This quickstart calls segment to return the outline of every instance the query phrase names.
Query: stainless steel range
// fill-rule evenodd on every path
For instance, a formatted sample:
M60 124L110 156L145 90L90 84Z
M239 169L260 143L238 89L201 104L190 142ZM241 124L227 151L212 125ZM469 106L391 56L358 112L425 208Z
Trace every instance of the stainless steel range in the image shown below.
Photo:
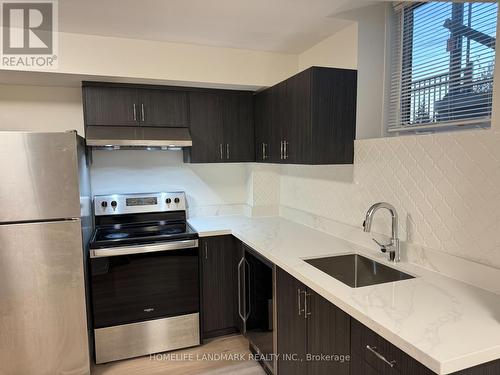
M199 309L198 236L186 222L185 197L184 192L94 196L95 229L90 245L91 282L96 363L100 363L198 345L200 344L199 323Z

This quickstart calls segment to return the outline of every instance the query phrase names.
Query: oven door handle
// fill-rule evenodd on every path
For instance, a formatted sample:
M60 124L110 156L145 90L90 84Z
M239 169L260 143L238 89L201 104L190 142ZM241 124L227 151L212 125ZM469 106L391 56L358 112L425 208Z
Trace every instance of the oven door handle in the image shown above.
M198 240L184 240L180 241L176 241L152 244L136 246L130 246L116 247L93 249L90 250L90 258L99 258L106 257L148 253L157 252L176 250L183 249L194 248L198 247Z

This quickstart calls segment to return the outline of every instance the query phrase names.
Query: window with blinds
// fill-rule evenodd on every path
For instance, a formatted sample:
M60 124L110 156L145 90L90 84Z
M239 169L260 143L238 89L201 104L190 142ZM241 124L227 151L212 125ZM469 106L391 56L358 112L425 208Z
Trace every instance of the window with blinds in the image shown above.
M389 100L389 133L398 133L412 131L431 131L453 128L457 126L489 126L492 107L493 79L495 64L496 31L498 2L438 2L410 3L395 3L395 20L392 42L391 90Z

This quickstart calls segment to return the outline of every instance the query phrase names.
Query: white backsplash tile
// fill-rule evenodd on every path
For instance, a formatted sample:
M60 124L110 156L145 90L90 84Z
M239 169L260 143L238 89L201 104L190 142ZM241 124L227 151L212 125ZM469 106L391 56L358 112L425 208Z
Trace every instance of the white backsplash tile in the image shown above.
M183 163L182 152L168 151L167 152L138 150L116 150L114 151L93 151L93 162L91 168L91 177L92 191L94 195L116 193L126 193L166 191L185 191L187 196L188 214L198 216L230 215L248 213L247 203L249 174L248 165L236 163L226 164L191 164Z
M248 172L247 189L248 193L247 202L250 208L250 216L271 216L278 215L280 200L280 182L281 178L279 165L272 165L252 163L248 165Z
M427 135L416 135L355 141L355 160L350 176L346 166L285 166L281 169L280 204L319 216L354 226L359 227L369 206L380 201L386 201L395 205L400 216L400 235L408 244L438 251L482 264L500 268L500 237L497 233L500 228L500 140L499 130L476 130ZM381 233L390 234L389 215L379 212L374 230Z

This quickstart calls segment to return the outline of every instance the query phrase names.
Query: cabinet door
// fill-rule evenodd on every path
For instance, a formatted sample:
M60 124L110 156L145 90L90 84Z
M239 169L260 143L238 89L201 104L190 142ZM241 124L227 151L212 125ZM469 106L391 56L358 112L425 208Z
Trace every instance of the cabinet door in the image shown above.
M273 163L280 163L284 162L284 148L282 142L284 142L286 137L286 131L289 115L288 117L287 89L287 82L285 81L269 89L270 91L270 101L271 105L270 118L270 130L271 140L269 146L269 161Z
M308 375L326 375L330 374L343 375L349 375L350 335L350 316L322 297L314 292L309 290L307 293L307 351L312 357L308 364ZM332 355L332 353L340 357L331 359L321 358L321 355Z
M202 321L203 337L207 338L236 331L237 321L235 321L237 304L236 298L237 282L237 261L236 240L231 236L219 236L201 239L200 255L202 278Z
M254 151L254 141L253 96L251 92L236 92L234 93L222 93L220 96L220 103L223 120L224 156L226 161L235 162L249 162L255 160Z
M302 375L306 374L306 320L304 316L303 293L306 289L304 285L281 269L277 268L276 273L276 294L277 316L277 347L279 356L278 365L278 373L289 375Z
M188 104L187 92L179 91L156 89L145 89L140 91L140 115L141 125L146 126L173 127L189 127Z
M223 152L223 134L222 117L220 109L218 95L208 92L190 92L190 128L193 144L189 151L189 162L197 163L223 162L224 153Z
M372 367L367 363L363 361L361 357L354 353L351 357L351 362L350 366L351 370L350 375L383 375L383 373L377 370Z
M118 87L98 87L86 86L83 88L84 100L84 117L86 125L113 126L137 126L139 123L139 116L140 106L138 102L138 91L132 88Z
M284 147L284 163L310 163L312 150L311 147L312 128L311 130L311 70L307 70L294 76L286 81L287 84L286 89L287 117L284 134L284 139L286 143Z
M269 162L270 158L269 151L270 153L271 136L272 138L271 131L272 130L271 123L271 94L270 90L265 90L255 95L255 110L254 114L255 122L255 157L257 162Z
M311 113L313 130L312 148L313 152L312 159L312 164L344 164L353 162L356 121L357 76L356 70L323 68L315 67L312 72L313 76Z

